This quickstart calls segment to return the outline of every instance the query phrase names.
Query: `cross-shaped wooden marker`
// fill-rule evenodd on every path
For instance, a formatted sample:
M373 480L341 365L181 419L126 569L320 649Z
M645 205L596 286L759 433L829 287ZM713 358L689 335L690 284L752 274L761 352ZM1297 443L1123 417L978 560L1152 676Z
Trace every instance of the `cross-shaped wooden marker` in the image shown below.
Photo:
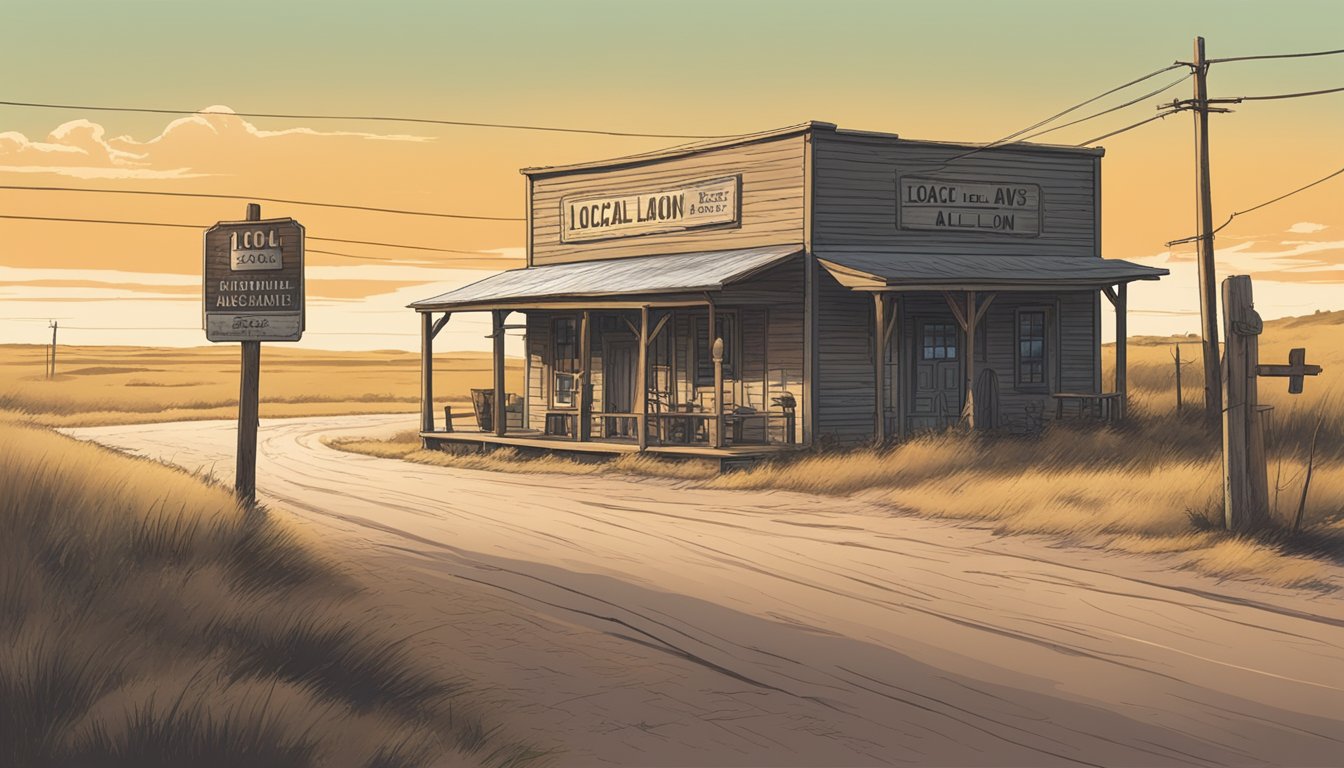
M1304 377L1319 375L1322 370L1320 365L1305 364L1305 348L1295 348L1290 350L1288 365L1258 365L1256 371L1258 376L1265 377L1289 377L1289 394L1300 394L1303 390Z

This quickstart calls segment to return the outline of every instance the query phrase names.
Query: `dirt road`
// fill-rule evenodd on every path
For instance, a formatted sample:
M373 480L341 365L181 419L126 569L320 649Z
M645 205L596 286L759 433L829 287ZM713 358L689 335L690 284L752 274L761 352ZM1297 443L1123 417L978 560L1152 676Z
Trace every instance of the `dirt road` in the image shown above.
M795 494L704 491L662 481L500 474L420 466L341 453L323 446L321 438L408 427L413 415L272 420L262 423L258 484L265 504L292 516L371 581L408 629L432 638L444 664L484 684L513 732L536 743L558 746L557 765L1307 765L1344 765L1344 599L1220 584L1167 569L1162 561L1055 548L1025 538L999 539L986 531L905 517L873 504ZM232 423L200 422L71 430L72 435L230 477L234 436Z

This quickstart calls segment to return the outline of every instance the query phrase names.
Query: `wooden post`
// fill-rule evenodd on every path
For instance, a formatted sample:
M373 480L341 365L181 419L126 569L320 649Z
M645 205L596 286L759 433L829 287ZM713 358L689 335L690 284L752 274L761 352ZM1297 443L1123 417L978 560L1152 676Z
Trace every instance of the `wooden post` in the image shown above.
M1206 78L1208 69L1202 37L1196 37L1194 43L1194 113L1196 133L1198 202L1200 231L1197 241L1199 248L1198 270L1204 362L1206 417L1211 428L1217 429L1223 406L1218 338L1216 275L1208 135L1208 117L1209 113Z
M434 431L433 396L433 324L431 312L421 312L421 321L422 342L421 349L421 432L430 432Z
M719 416L721 412L721 402L722 398L721 379L716 376L713 394L712 412L715 417L709 421L708 427L710 444L716 447L720 445L720 437L718 433L721 426ZM715 305L711 300L707 306L707 347L710 351L712 360L712 351L714 343L717 338L717 314ZM697 370L694 375L698 377L698 361Z
M1182 363L1180 349L1180 343L1176 343L1174 355L1175 365L1176 403L1176 409L1178 414L1183 411Z
M50 372L49 376L53 379L56 374L57 341L58 321L51 321L50 326L52 330L52 340L50 352Z
M241 346L241 365L235 476L235 493L240 502L248 506L255 505L256 479L256 452L259 409L260 341L242 341ZM246 209L246 221L259 221L261 217L260 205L249 203Z
M882 292L875 292L873 296L874 300L874 361L875 413L874 436L877 444L885 444L887 437L886 412L886 372L885 355L887 343L886 298Z
M581 315L579 346L581 372L579 382L577 423L574 430L574 439L578 441L586 441L591 439L591 411L592 407L591 392L591 313L587 309Z
M726 444L724 411L722 401L723 379L724 343L722 337L715 336L711 351L714 365L714 378L716 395L715 402L714 422L715 426L713 447L722 448Z
M504 436L507 431L506 391L505 382L505 335L504 322L508 310L492 310L493 367L494 391L494 431L497 436Z
M966 379L965 384L965 395L962 415L968 429L973 431L976 427L975 420L974 386L975 382L975 336L977 321L976 290L966 291L965 328L965 344L964 355Z
M1116 317L1116 337L1115 382L1116 390L1119 394L1119 415L1123 420L1127 413L1127 283L1122 283L1117 286L1115 307Z
M894 354L896 361L894 404L895 408L896 436L903 440L906 432L905 416L906 404L906 367L904 355L904 347L902 342L903 330L900 323L900 318L902 306L900 299L893 295L890 308L890 317L887 334L889 345L894 338L896 347Z
M649 324L649 306L641 306L640 313L639 338L636 400L638 433L638 446L640 451L646 450L648 446L648 435L647 422L648 416L647 399L647 363Z
M1231 276L1222 282L1226 368L1222 400L1225 404L1222 421L1224 472L1225 522L1229 531L1244 532L1255 530L1267 523L1268 501L1268 485L1263 436L1258 405L1258 336L1263 328L1260 318L1253 308L1252 284L1249 276Z

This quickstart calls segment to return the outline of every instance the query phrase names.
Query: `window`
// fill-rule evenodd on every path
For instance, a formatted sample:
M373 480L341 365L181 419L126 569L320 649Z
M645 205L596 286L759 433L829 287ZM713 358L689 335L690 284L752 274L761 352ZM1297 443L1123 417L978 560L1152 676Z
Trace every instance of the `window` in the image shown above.
M714 383L714 363L712 355L711 343L706 333L707 317L697 318L695 325L696 363L696 387L712 387ZM734 315L720 312L716 314L715 336L724 340L723 358L723 375L726 380L733 377L736 344L735 339L736 324Z
M959 332L955 325L948 323L935 323L929 322L922 325L922 334L921 355L923 360L953 360L957 359L958 336Z
M1048 388L1047 373L1046 312L1042 310L1021 310L1017 313L1016 334L1016 379L1018 388L1023 389L1044 390Z
M554 320L552 328L552 337L554 384L552 390L552 406L557 407L574 407L579 366L576 319L572 317L561 317Z

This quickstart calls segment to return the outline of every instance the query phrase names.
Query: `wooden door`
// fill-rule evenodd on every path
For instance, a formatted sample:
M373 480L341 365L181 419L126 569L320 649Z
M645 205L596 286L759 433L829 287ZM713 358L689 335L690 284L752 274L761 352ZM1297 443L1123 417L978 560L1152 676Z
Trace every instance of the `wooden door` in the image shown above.
M908 427L913 431L945 428L956 423L960 415L962 404L962 334L955 321L949 316L927 316L915 318L911 391L909 402Z
M636 401L637 371L638 364L637 343L633 340L610 341L605 346L603 358L603 376L604 401L602 410L607 413L631 413ZM606 417L605 422L605 433L607 437L637 437L636 419L629 417Z

